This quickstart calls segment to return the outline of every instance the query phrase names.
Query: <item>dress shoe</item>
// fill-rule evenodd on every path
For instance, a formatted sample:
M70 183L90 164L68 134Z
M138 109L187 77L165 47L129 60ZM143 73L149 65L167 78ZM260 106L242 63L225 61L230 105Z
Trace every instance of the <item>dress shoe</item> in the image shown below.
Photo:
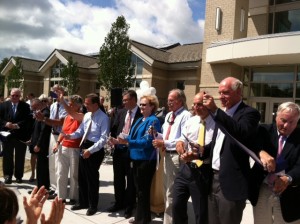
M126 219L127 219L131 217L132 215L132 209L129 209L127 208L124 213L125 220Z
M130 219L129 219L128 223L135 224L136 222L135 223L135 218L134 217Z
M28 181L31 183L35 181L35 178L30 177L30 179Z
M93 215L97 212L97 208L89 208L86 213L87 216L92 216Z
M109 212L116 212L122 209L122 207L115 204L116 205L114 205L106 210Z
M56 193L52 193L54 194L49 194L48 199L49 200L55 199L57 195Z
M7 184L12 184L12 178L10 177L5 177L4 183Z
M20 184L24 181L20 178L17 178L16 181L16 183Z
M67 202L64 203L67 205L75 205L76 204L76 200L72 199L71 199Z
M71 209L71 210L76 211L74 210L79 210L88 208L89 207L78 204L76 204L72 206Z

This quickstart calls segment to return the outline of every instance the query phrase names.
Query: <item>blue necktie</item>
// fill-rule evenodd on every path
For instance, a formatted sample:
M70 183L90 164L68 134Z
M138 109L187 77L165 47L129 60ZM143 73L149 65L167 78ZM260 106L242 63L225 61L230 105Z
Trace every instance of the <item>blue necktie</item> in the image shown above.
M16 110L16 106L18 105L14 104L13 104L12 108L13 112L13 118L15 118Z

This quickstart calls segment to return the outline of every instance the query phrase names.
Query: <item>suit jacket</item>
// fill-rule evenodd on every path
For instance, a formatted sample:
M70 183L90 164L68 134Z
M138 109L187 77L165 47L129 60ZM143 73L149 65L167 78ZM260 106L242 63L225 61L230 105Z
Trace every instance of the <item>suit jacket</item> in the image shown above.
M114 120L113 119L113 124L111 126L111 136L115 138L121 133L125 123L125 118L127 113L127 109L123 108L123 109L118 110L117 114ZM136 112L135 116L133 120L131 128L134 124L135 124L138 119L138 118L142 117L139 106Z
M219 178L220 184L224 197L228 200L246 200L248 197L248 179L250 171L249 156L234 142L230 138L225 136L220 154L220 163ZM205 154L210 156L212 161L213 151L216 142L217 132L220 123L233 137L234 137L248 147L252 148L258 125L260 119L260 115L258 111L242 102L240 104L232 117L228 116L223 110L218 109L215 118L216 124L212 142L205 147Z
M156 149L152 146L152 141L154 137L150 135L148 135L148 131L150 126L154 126L155 130L159 132L160 132L161 126L160 128L160 123L157 117L153 114L152 114L143 121L143 117L139 118L137 122L133 125L130 131L130 133L127 139L129 144L130 154L130 158L134 160L156 160Z
M40 147L40 151L39 154L48 155L49 144L50 140L51 129L52 127L47 125L43 122L41 121L35 120L34 126L31 139L31 143L33 147L37 146ZM50 109L47 107L41 111L44 115L44 116L49 118L50 114Z
M291 222L300 219L300 204L299 206L300 198L300 133L300 129L296 128L286 140L283 150L280 157L283 158L286 163L285 169L285 173L293 178L292 184L287 187L280 197L280 201L282 213L283 217L286 222ZM279 136L278 136L276 124L262 124L259 128L257 139L258 139L258 148L267 151L273 158L277 158L278 140ZM257 202L259 194L259 190L264 180L268 173L262 169L262 167L255 163L251 171L251 189L250 200L253 206L255 206Z
M14 117L13 116L12 109L12 105L11 101L6 101L0 104L0 130L6 131L10 130L11 134L8 138L8 139L12 138L16 138L20 140L25 141L29 140L31 134L30 129L31 121L30 123L31 116L30 111L30 107L26 102L20 101L16 109L16 113ZM17 123L20 128L18 129L11 130L5 127L5 126L7 122Z

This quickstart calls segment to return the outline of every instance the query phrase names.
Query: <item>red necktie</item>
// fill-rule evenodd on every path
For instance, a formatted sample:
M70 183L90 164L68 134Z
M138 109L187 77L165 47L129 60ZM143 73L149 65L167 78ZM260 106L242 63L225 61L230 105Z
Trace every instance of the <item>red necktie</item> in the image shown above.
M176 117L174 112L169 116L171 116L171 120L169 122L169 126L166 134L165 139L168 140L170 134L171 128L174 123L175 117Z
M130 129L131 125L131 119L132 111L130 110L129 109L128 114L124 127L122 132L125 134L129 134Z

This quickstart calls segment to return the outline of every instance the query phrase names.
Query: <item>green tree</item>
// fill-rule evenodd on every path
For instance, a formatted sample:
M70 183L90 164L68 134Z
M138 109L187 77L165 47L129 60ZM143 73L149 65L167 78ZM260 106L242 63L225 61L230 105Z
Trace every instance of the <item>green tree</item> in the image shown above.
M8 76L7 76L5 81L7 84L8 91L9 90L13 88L19 88L22 90L23 90L24 76L23 68L22 63L20 58L16 57L14 59L16 63L13 67L9 72Z
M131 64L131 53L128 47L129 41L128 30L130 26L126 22L124 16L119 16L116 21L113 23L110 31L105 39L105 41L100 49L99 56L99 67L100 71L98 75L98 81L102 87L109 91L113 88L121 88L125 89L132 86L133 78L133 72Z
M63 65L63 68L61 72L61 76L63 79L63 85L68 88L67 89L68 95L72 95L77 93L79 89L79 74L78 63L73 61L73 58L71 57L68 58L68 63L67 65Z
M3 58L0 64L0 95L4 95L5 79L6 78L2 75L1 71L2 73L2 71L9 61L9 59L7 58Z

